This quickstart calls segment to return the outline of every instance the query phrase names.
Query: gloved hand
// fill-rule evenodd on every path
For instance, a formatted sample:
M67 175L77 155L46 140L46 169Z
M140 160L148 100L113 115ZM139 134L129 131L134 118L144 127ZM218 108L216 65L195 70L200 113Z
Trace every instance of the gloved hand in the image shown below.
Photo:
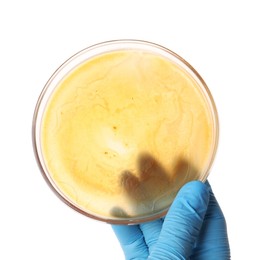
M207 260L223 260L230 259L230 252L225 219L208 182L204 183L197 181L191 181L182 187L176 197L165 218L138 225L111 225L120 243L125 255L126 259L139 260L143 259L156 260L194 259Z

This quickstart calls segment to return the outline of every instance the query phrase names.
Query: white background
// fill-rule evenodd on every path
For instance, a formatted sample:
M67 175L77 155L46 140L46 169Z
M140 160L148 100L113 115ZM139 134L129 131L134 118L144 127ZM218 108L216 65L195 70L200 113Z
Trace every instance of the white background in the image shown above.
M31 141L31 125L34 107L38 97L45 83L58 66L76 52L88 46L102 41L125 38L148 40L165 46L176 52L191 63L206 81L215 99L219 112L221 132L218 152L209 179L226 217L232 254L232 259L259 259L260 216L259 211L259 167L260 125L259 121L260 105L260 11L258 1L169 1L165 0L97 1L54 1L13 1L9 0L0 3L0 141L1 162L0 205L0 259L64 259L110 259L117 260L124 259L121 249L109 225L91 220L75 212L64 204L56 197L45 183L35 162Z

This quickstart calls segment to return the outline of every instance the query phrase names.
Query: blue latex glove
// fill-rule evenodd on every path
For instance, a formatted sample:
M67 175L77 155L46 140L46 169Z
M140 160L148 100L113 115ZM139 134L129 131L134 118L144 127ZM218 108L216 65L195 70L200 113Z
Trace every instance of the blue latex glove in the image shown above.
M221 210L208 183L205 184L199 181L192 181L183 186L177 195L165 218L142 224L129 226L124 225L111 225L120 243L125 255L126 259L137 260L145 259L154 260L190 259L211 260L223 260L230 259L230 252L225 219Z

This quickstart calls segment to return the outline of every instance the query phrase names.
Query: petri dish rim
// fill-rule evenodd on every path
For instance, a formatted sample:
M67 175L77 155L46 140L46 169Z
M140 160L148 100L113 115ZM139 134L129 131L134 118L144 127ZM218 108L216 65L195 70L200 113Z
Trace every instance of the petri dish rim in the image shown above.
M86 216L96 220L112 224L121 224L125 225L136 224L150 221L164 216L167 212L168 208L148 216L134 217L128 219L124 218L109 218L90 213L78 206L59 190L59 188L49 174L46 166L45 165L43 156L41 152L41 143L40 139L41 125L41 116L44 111L49 98L57 85L72 71L82 63L98 55L114 51L125 50L137 50L155 53L160 55L179 66L196 81L208 103L212 118L214 133L214 143L212 147L211 156L207 169L204 175L200 177L200 181L205 182L208 176L216 155L219 137L219 122L217 110L213 97L206 83L197 71L184 59L176 53L169 49L161 45L149 41L129 39L122 39L118 40L111 40L95 44L83 49L70 57L63 63L58 68L49 79L43 88L36 103L32 123L32 141L35 158L41 173L43 177L51 189L63 202L76 211Z

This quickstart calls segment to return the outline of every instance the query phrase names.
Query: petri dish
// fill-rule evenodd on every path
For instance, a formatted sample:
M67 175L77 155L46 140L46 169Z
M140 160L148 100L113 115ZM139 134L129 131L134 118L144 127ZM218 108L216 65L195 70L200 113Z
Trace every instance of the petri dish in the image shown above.
M35 156L42 174L49 186L60 199L72 208L85 216L108 223L119 224L135 224L153 220L164 216L180 188L186 183L192 180L206 181L214 159L218 144L219 126L216 106L209 89L200 75L188 62L171 50L155 43L139 40L114 40L96 44L82 50L71 57L60 66L49 79L41 92L34 111L32 133Z

